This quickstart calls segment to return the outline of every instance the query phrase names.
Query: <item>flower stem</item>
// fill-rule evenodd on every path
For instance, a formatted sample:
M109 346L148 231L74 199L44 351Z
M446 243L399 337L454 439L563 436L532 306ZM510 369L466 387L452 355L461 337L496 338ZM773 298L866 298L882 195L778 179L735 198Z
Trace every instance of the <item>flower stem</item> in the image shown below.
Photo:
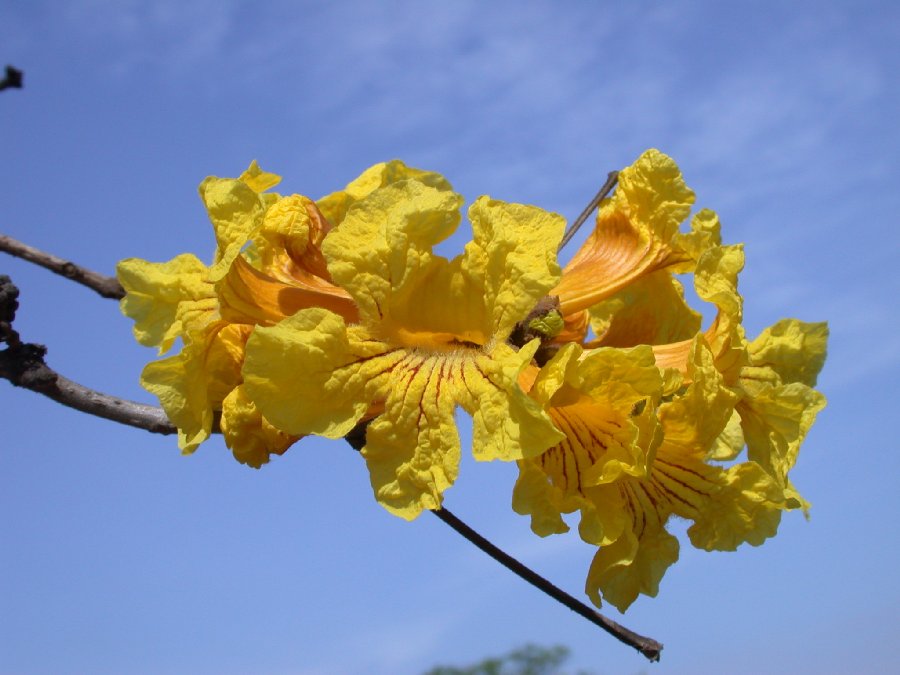
M596 625L623 643L636 649L652 662L659 661L663 645L655 640L638 634L612 620L589 607L524 565L482 536L444 507L431 512L466 539L512 572L579 615Z
M622 642L636 649L652 662L659 660L663 645L651 638L642 636L621 625L587 606L526 566L489 541L444 507L431 511L434 515L471 543L505 567L526 581L579 615L596 625ZM358 423L344 438L356 451L361 451L365 444L365 433L368 422Z
M558 247L558 251L561 251L569 242L586 220L599 205L601 201L611 193L615 187L618 179L619 171L612 171L608 173L606 181L594 197L567 230L564 235Z

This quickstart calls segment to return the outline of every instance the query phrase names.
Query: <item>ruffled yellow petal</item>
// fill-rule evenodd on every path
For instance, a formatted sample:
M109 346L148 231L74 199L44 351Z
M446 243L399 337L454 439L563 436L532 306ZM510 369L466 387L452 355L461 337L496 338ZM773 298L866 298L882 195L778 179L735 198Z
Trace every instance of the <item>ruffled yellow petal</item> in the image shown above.
M695 273L695 288L700 298L715 305L718 309L721 316L725 317L738 324L742 319L743 300L737 290L738 276L744 266L743 245L715 246L705 252L698 263Z
M595 555L589 570L585 587L586 593L597 606L601 606L601 596L623 613L641 594L654 597L658 594L659 584L667 569L678 560L679 552L679 541L663 529L661 520L654 518L646 518L641 521L640 533L636 535L629 531L610 545L601 547ZM641 504L643 514L653 515L657 512L644 493L638 493L642 496L634 501Z
M281 455L300 438L282 432L274 427L263 417L242 386L237 386L223 399L220 425L226 445L231 449L238 462L257 468L268 462L272 454Z
M730 461L735 459L741 452L745 446L740 416L735 410L722 432L716 439L710 452L709 459L717 461Z
M609 297L641 277L654 271L669 268L680 271L692 259L690 250L685 248L678 230L680 224L688 215L695 196L685 184L678 168L672 159L656 150L648 150L631 166L620 172L618 186L613 196L601 205L595 229L564 270L559 284L552 292L560 298L561 312L566 315L586 309Z
M715 246L705 251L698 261L695 273L695 290L701 299L716 305L718 311L715 320L702 335L713 353L717 369L722 372L729 384L733 384L741 367L747 363L746 342L741 324L742 316L742 299L737 289L738 275L744 264L743 248L739 245L729 246ZM679 342L657 345L653 347L658 367L677 369L686 375L693 341L687 339Z
M729 423L733 423L733 408L740 398L726 384L723 377L714 366L712 355L698 335L695 342L688 374L691 384L683 395L661 407L660 412L665 438L659 450L651 472L651 485L655 492L657 502L666 502L672 513L695 521L688 533L695 546L709 550L733 550L741 543L759 544L776 533L782 510L794 507L786 501L783 488L755 463L745 462L726 469L706 463L707 457L712 454Z
M256 160L253 160L247 170L242 173L238 180L246 184L253 190L258 193L264 192L280 183L282 178L279 175L263 171L259 166Z
M682 285L666 270L660 270L640 278L608 299L590 308L591 327L597 337L589 346L628 347L641 344L652 345L666 344L690 339L699 331L702 317L686 304Z
M691 383L683 394L660 406L659 416L665 432L665 445L682 456L704 459L715 440L724 430L731 416L739 397L726 386L723 378L716 367L713 355L701 335L693 340L689 356L686 380Z
M390 512L411 521L424 509L440 508L443 492L456 480L460 459L460 443L453 416L457 400L466 384L462 371L464 367L453 354L442 357L407 355L391 372L384 412L369 425L362 454L366 460L375 497Z
M134 334L139 343L146 346L158 346L161 354L169 350L175 339L185 331L184 314L215 312L215 289L206 279L207 267L193 255L184 254L164 263L152 263L135 257L123 260L117 264L117 276L127 294L120 303L121 311L135 321Z
M513 491L512 506L514 511L522 515L530 515L532 532L542 537L567 532L569 528L560 515L573 512L581 507L581 499L566 499L566 494L560 489L552 489L552 485L548 483L548 476L540 462L525 461L519 463L519 474Z
M756 368L769 368L777 374L781 382L785 384L797 382L810 386L815 386L818 374L823 366L827 351L828 328L826 323L807 323L792 319L784 319L763 331L758 338L749 344L748 348L752 366Z
M523 372L519 382L528 390L530 398L540 405L545 408L549 407L555 396L569 379L576 378L573 372L577 370L578 363L584 351L579 344L570 343L562 346L552 358L541 368L532 367ZM563 395L568 394L566 401L577 401L580 394L569 391L563 391ZM558 396L557 403L562 399Z
M291 195L280 199L269 207L254 243L259 255L259 267L276 278L295 285L312 286L320 290L334 289L321 248L322 243L331 226L312 200L300 195Z
M385 339L409 345L431 345L459 341L484 345L491 339L501 342L555 283L558 273L553 249L563 230L563 218L532 207L498 202L481 197L469 211L475 235L463 256L451 261L432 255L431 248L453 232L459 221L460 196L448 191L441 191L414 181L405 181L377 190L350 211L341 225L327 237L323 246L334 281L350 292L359 307L361 320Z
M675 234L673 238L674 247L684 250L693 261L698 261L707 250L721 245L721 226L718 216L713 210L704 208L692 216L690 232ZM672 267L671 271L677 273L684 273L693 270L693 264L682 267Z
M214 264L209 268L209 280L215 282L222 278L245 245L255 236L262 225L267 209L278 196L261 194L247 183L240 179L208 177L200 184L199 193L206 207L215 232L217 247Z
M223 400L240 382L240 370L244 347L250 327L216 322L204 333L186 337L184 348L177 355L148 364L142 372L141 385L160 399L161 405L179 433L179 446L185 454L193 452L210 434L214 409L220 409Z
M812 425L818 412L825 407L826 399L821 393L801 383L774 385L769 382L761 382L742 376L740 383L742 397L737 407L741 420L743 433L748 449L748 457L762 466L788 494L790 508L807 508L808 504L802 499L788 479L788 474L796 462L801 444Z
M825 323L810 324L794 320L783 320L767 329L749 345L749 364L740 369L737 385L741 400L737 407L749 457L763 467L787 493L790 506L807 508L808 504L804 501L788 479L788 473L795 464L801 444L819 412L826 404L825 396L812 388L826 356L828 329Z
M436 189L416 181L402 181L377 190L348 213L341 225L327 236L323 244L323 251L328 261L328 268L335 282L349 292L359 307L361 322L376 327L386 337L402 329L413 330L428 323L428 317L420 317L417 324L405 320L418 313L436 314L449 308L446 304L448 298L434 298L426 305L417 305L414 310L407 306L408 295L411 289L423 283L425 278L435 273L435 259L430 248L451 235L460 221L459 207L463 198L450 191ZM452 296L455 288L447 290Z
M343 221L350 206L363 199L379 188L404 180L413 179L420 183L444 191L450 191L452 188L445 178L436 172L426 171L410 167L398 160L392 160L388 162L376 164L365 171L343 190L335 192L317 201L318 207L334 227Z
M465 391L459 393L458 402L473 417L473 454L478 461L502 460L511 461L539 454L562 439L562 434L555 428L541 408L517 386L520 372L530 361L539 343L534 341L517 352L504 343L497 344L489 354L471 354L462 365L458 378L465 386Z
M726 470L715 467L705 467L710 471L714 471L716 486L694 518L695 522L687 531L694 547L708 550L733 551L744 542L757 546L776 534L783 509L787 508L784 492L769 475L753 462L744 462Z
M213 419L213 411L207 400L205 384L196 354L202 350L202 345L195 345L193 349L185 347L179 354L147 364L141 374L141 385L157 397L168 418L178 428L178 444L184 454L190 454L210 435Z
M407 519L415 518L423 509L434 509L440 506L442 493L456 478L459 461L459 441L453 418L454 407L461 406L473 416L473 450L477 460L515 460L541 451L559 440L560 436L546 417L514 384L523 358L509 354L499 359L471 349L463 348L445 353L429 354L410 352L393 369L381 393L387 400L384 413L370 424L363 453L370 470L372 484L379 502L393 513Z
M466 246L462 267L466 275L474 281L483 280L483 296L486 303L486 323L481 329L499 341L506 338L516 324L524 318L558 281L560 273L556 260L556 251L565 227L565 221L562 216L531 206L505 203L481 196L470 208L468 213L473 229L473 240Z
M248 341L243 373L246 390L268 420L278 428L292 435L316 434L332 438L342 438L361 420L394 366L405 357L403 352L377 340L367 339L359 327L348 327L340 316L321 308L310 308L299 312L273 327L256 329Z

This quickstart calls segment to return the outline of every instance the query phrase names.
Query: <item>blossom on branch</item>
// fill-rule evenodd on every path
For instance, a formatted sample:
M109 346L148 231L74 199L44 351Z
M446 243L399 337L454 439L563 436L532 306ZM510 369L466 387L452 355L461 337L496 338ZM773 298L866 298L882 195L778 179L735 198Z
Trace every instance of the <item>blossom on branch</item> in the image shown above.
M393 161L371 167L344 189L318 200L267 192L279 179L254 165L238 179L206 179L200 189L216 234L217 250L211 266L186 253L160 265L132 258L119 264L119 278L128 292L122 304L140 342L167 352L180 337L181 352L146 366L142 379L178 427L180 446L188 453L209 436L217 413L226 442L239 460L257 467L307 434L338 438L364 428L362 449L377 502L406 520L441 507L444 493L458 478L461 449L454 417L457 406L472 415L474 458L518 462L512 505L541 537L568 531L565 515L579 513L578 535L597 550L587 574L586 593L598 607L604 599L624 611L640 594L655 596L667 568L678 559L680 542L666 529L673 516L691 521L687 537L704 550L733 550L743 543L758 545L776 533L783 511L809 508L789 478L803 440L825 400L813 387L825 358L827 326L781 320L752 341L746 338L737 277L745 263L741 245L722 245L718 216L706 208L689 217L695 198L672 158L650 149L618 174L616 193L601 202L595 227L571 261L561 269L555 255L565 227L562 217L535 207L480 197L467 210L474 237L455 259L439 257L432 250L457 230L463 200L442 176ZM679 275L688 275L699 298L717 310L709 327L687 302Z
M360 321L354 324L325 309L307 309L274 327L257 329L248 344L244 374L247 390L268 419L286 432L340 438L352 430L374 406L380 409L369 424L362 453L367 462L376 498L387 510L411 520L424 509L439 509L443 491L456 480L461 446L452 415L458 405L473 415L473 451L477 460L515 460L542 452L562 438L548 417L518 386L519 372L529 364L540 342L536 340L518 350L505 340L558 279L555 251L563 230L563 218L536 208L479 198L468 211L475 236L462 255L450 261L432 253L432 247L452 234L460 221L461 196L416 180L406 180L381 188L353 206L322 246L332 278L351 294L359 309Z
M707 209L694 216L689 234L677 230L694 198L671 159L650 150L621 174L617 195L601 206L595 231L564 272L556 291L569 327L574 312L587 312L594 337L582 339L587 349L576 359L571 345L562 348L537 376L530 394L542 403L568 439L538 457L521 462L513 500L515 510L531 516L533 531L543 536L568 530L560 514L580 511L580 537L599 547L586 580L586 592L598 606L602 596L623 611L641 594L655 596L666 568L678 559L679 542L664 527L672 515L695 521L687 532L693 545L706 550L733 550L743 542L758 545L776 533L782 511L807 506L787 478L802 440L825 399L811 388L824 359L827 330L824 325L782 321L751 344L745 339L736 277L745 264L741 246L721 246L718 218ZM700 331L700 315L688 307L675 272L693 272L698 297L717 306L718 315L706 331ZM637 402L629 385L648 381L639 375L648 358L659 380L655 388L644 385L645 398ZM631 368L596 376L596 366L609 360L630 358ZM658 426L647 426L647 413Z
M209 436L217 412L226 443L239 461L258 468L273 454L281 454L298 438L273 427L261 414L242 386L241 370L246 342L255 325L273 325L305 307L324 307L354 321L358 312L348 293L331 282L320 247L334 223L322 213L342 215L347 205L381 184L410 175L436 176L395 162L374 166L344 191L327 196L317 203L301 195L282 196L267 191L281 181L279 176L262 171L255 162L237 179L209 177L200 185L200 194L213 225L217 246L212 265L208 266L191 254L183 254L166 263L153 263L134 258L120 262L116 272L128 295L122 300L122 311L135 321L135 336L141 344L158 347L165 354L179 337L183 345L179 354L148 364L141 377L142 385L158 397L167 414L179 431L179 447L188 454Z

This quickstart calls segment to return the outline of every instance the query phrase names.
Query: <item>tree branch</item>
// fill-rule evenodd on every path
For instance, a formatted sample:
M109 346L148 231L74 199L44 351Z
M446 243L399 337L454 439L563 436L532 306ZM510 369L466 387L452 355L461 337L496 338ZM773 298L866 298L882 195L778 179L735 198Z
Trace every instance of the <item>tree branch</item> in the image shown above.
M7 276L0 274L0 344L7 343L7 348L0 352L0 378L7 379L13 384L44 395L64 405L92 415L155 433L172 434L177 432L161 408L117 398L92 390L59 375L44 362L47 347L22 342L11 326L17 307L18 290ZM663 645L655 640L638 634L603 615L576 599L493 544L445 508L431 511L434 515L471 543L518 576L619 640L637 650L652 662L659 660ZM5 242L13 242L23 254L12 254L48 268L89 287L106 297L122 297L118 295L107 295L84 279L116 280L73 265L82 278L58 270L52 265L41 262L47 260L71 264L0 235L0 249ZM364 447L367 422L362 422L344 437L357 452ZM595 199L597 204L616 182L613 171L607 183ZM586 210L588 215L595 206Z
M599 205L601 201L605 198L612 192L616 185L618 180L619 171L612 171L608 173L607 179L599 191L567 230L564 235L558 247L558 251L561 251L569 242L586 220Z
M36 264L58 274L90 288L105 298L120 299L124 297L125 292L121 285L115 277L99 274L58 257L41 251L0 233L0 250L11 255Z
M576 599L505 552L477 532L444 507L431 511L434 515L471 543L505 567L541 591L605 631L623 643L636 649L652 662L659 661L663 645L655 640L638 634L603 615ZM344 439L357 451L361 451L365 444L365 433L368 421L359 423Z
M515 574L576 613L599 627L623 643L636 649L652 662L659 661L663 645L651 638L642 636L621 625L589 607L521 563L475 531L444 507L431 512L466 539Z
M22 342L12 325L18 305L18 290L7 276L0 274L0 344L6 344L6 348L0 351L0 378L9 380L12 384L44 395L65 406L99 417L160 434L173 434L177 432L161 408L118 398L95 391L64 377L46 365L44 360L47 350L43 345Z

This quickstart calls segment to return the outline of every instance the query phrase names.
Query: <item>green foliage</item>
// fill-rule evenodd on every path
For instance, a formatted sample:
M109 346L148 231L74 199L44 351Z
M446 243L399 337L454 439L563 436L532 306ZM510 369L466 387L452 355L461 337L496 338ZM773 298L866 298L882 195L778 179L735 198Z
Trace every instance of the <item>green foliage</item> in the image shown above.
M518 648L501 657L490 657L474 665L464 667L446 666L438 666L428 671L422 675L562 675L559 667L569 658L569 649L559 645L547 648L528 644L523 647Z

